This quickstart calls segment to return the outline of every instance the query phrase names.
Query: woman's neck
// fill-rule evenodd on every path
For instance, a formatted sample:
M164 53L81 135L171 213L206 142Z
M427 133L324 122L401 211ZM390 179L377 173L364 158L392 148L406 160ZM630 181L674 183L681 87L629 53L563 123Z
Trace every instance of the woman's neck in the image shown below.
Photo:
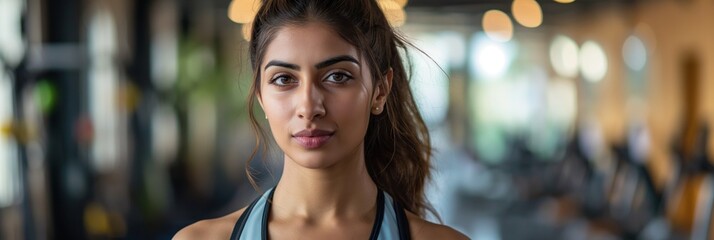
M325 169L311 169L300 166L286 156L283 173L273 195L273 215L280 218L291 218L296 217L311 221L320 221L329 219L363 217L376 210L377 187L370 177L365 166L364 154L360 153L349 159L342 159L335 165Z

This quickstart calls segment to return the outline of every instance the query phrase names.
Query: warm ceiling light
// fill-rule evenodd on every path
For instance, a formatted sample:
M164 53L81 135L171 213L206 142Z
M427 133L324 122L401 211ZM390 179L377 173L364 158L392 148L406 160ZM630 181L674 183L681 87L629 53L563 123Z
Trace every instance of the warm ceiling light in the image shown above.
M402 7L398 2L391 0L382 0L384 1L379 1L379 5L383 12L384 12L385 16L389 22L392 26L397 27L403 25L406 19L406 13Z
M541 8L539 4L534 0L514 0L512 6L512 12L516 21L525 27L534 28L539 26L542 24L543 16Z
M501 42L507 42L512 38L513 34L513 26L511 21L509 17L504 12L497 10L489 10L484 14L482 24L484 30L487 36L493 40Z
M242 34L243 38L247 41L251 41L253 23L251 22L246 23L242 24Z
M260 0L234 0L230 3L228 13L229 19L237 23L245 23L252 22L256 14L260 7Z
M562 3L571 3L575 1L576 0L554 0L555 2Z
M408 1L409 0L379 0L380 4L382 2L393 2L400 6L401 8L405 7Z

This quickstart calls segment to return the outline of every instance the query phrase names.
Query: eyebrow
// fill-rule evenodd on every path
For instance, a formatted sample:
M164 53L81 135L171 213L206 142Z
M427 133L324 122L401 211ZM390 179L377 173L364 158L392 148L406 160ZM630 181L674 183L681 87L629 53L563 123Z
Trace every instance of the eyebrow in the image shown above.
M352 62L358 65L361 64L354 57L347 55L343 55L339 56L336 56L316 64L313 66L318 69L324 68L335 64L340 62L347 61Z
M277 60L273 60L269 62L268 62L264 68L264 70L272 66L277 66L291 69L295 70L299 70L300 68L298 65L285 62Z
M318 69L327 67L335 64L341 62L345 61L352 62L358 65L360 64L358 60L351 56L347 55L342 55L333 57L318 63L313 66ZM296 70L300 70L300 67L298 65L282 61L276 60L272 60L268 62L264 68L264 70L272 66L277 66L291 69Z

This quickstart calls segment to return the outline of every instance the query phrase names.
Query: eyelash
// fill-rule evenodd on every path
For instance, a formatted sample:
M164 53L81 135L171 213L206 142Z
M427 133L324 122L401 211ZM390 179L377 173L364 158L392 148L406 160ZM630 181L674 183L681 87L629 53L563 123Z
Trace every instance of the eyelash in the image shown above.
M283 78L289 79L292 78L288 75L286 74L282 74L272 78L269 82L269 84L272 84L278 86L285 86L288 84L276 84L277 80Z
M345 72L337 71L328 75L327 78L328 79L333 76L338 75L343 76L341 77L346 78L340 82L331 81L331 83L337 84L340 85L345 84L349 81L353 79L353 77L349 74Z
M343 76L341 77L346 78L340 82L334 81L329 81L330 83L340 85L346 84L349 81L353 79L353 77L349 74L345 72L340 71L336 71L328 75L326 79L328 79L333 76L338 75ZM282 78L286 78L290 81L290 76L286 74L281 74L269 80L269 84L275 85L281 87L285 87L290 83L284 84L276 84L277 81Z

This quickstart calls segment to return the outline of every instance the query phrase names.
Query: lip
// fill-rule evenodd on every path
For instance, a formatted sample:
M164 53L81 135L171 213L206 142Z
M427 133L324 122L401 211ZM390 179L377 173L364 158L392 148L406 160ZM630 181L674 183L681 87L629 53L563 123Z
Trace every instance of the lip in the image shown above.
M319 129L307 129L293 134L293 138L297 141L296 142L305 148L310 149L314 149L318 148L327 143L333 134L334 136L334 131L323 130Z

